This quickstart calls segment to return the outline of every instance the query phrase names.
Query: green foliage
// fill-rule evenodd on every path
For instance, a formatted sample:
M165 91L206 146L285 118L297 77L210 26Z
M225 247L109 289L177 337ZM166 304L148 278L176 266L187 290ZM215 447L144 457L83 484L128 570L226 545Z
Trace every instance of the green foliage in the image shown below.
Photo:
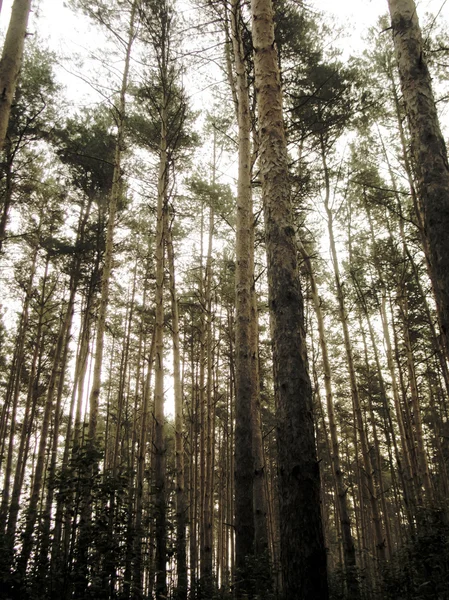
M167 110L167 119L165 124L167 149L170 162L181 156L185 158L198 143L199 139L197 133L193 131L192 124L195 115L189 109L185 89L172 81L169 87L169 94L164 96L164 87L158 76L154 76L134 91L136 102L135 109L128 117L126 122L129 135L138 146L148 149L158 155L160 151L162 122L160 116L162 106L164 102Z
M312 138L324 144L325 148L329 149L351 123L358 108L359 101L355 92L358 76L358 70L354 67L349 67L337 60L324 60L320 57L299 70L291 82L291 86L288 93L292 123L291 128L301 141Z
M398 550L384 571L381 592L381 597L385 600L447 600L449 596L449 528L446 514L436 511L432 512L428 511L425 521L415 538L402 548Z
M211 183L205 180L200 175L196 174L186 181L186 185L196 199L206 206L212 207L216 215L221 216L219 217L233 229L235 221L234 211L235 203L235 198L229 185L217 183Z
M320 23L316 17L312 16L311 11L304 7L299 7L297 2L290 0L276 0L273 2L275 14L275 37L282 67L290 66L293 63L297 63L298 56L301 56L301 62L303 66L317 60L321 55L322 41L323 36L328 33L328 29ZM288 74L283 74L283 77L288 76Z
M25 45L24 57L20 77L17 88L14 102L12 106L7 135L13 147L16 143L21 147L28 141L47 137L57 118L56 105L57 95L61 90L55 80L54 72L55 54L47 49L36 39Z
M63 127L56 129L53 133L52 139L58 156L62 163L67 165L74 185L87 196L101 198L105 196L111 190L114 166L114 155L116 143L116 137L113 121L109 111L102 109L88 110L67 120Z

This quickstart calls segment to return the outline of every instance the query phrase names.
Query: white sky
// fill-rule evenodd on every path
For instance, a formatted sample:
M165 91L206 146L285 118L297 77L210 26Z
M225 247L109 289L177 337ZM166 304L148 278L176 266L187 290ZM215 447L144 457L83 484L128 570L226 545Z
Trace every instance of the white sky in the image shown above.
M75 19L62 0L34 0L34 12L39 15L39 29L44 35L49 37L52 46L57 50L67 51L71 47L80 48L89 36L89 29L88 21L83 19ZM308 6L336 17L336 23L345 25L355 47L358 45L357 41L370 25L374 25L379 15L387 11L387 0L306 0ZM417 0L418 13L422 17L425 12L439 13L444 20L449 21L449 0ZM0 18L0 29L4 30L9 20L12 0L4 0Z
M49 47L55 50L61 57L61 62L67 64L64 58L72 58L76 55L86 55L88 49L94 50L98 44L98 30L91 26L88 19L81 16L75 17L62 0L33 0L33 14L29 28L30 33L39 30L39 38L47 39ZM387 0L305 0L309 8L327 13L329 22L335 22L336 27L344 26L345 36L341 43L345 50L344 55L348 55L361 49L363 44L361 40L369 27L374 25L381 14L387 12ZM449 0L417 0L418 12L421 18L426 12L439 13L441 19L449 23ZM75 76L60 71L60 78L68 88L68 96L74 99L89 96L91 91L86 83ZM0 18L0 30L4 32L8 24L13 0L4 0ZM65 67L76 71L76 67Z

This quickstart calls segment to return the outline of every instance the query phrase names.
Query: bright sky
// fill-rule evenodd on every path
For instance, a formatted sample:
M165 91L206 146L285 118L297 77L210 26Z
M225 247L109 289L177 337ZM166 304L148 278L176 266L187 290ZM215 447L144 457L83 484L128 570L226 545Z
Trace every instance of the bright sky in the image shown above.
M65 7L63 0L34 0L35 11L40 17L40 31L46 31L54 47L61 50L67 49L71 45L79 46L83 44L83 38L88 37L89 28L86 21L73 18L69 9ZM387 12L387 0L307 0L307 5L311 7L337 17L337 22L344 24L348 29L348 33L352 33L351 39L357 40L369 26L374 24L380 14ZM427 12L435 14L440 14L442 18L449 22L449 0L417 0L418 12L420 16ZM12 0L4 0L0 18L0 28L4 30L10 15Z
M93 50L98 42L98 34L92 35L93 30L87 18L74 16L62 0L33 0L33 15L29 28L32 33L38 28L41 38L48 38L48 45L60 55L63 63L65 57L71 58L75 55L86 55L89 48ZM361 49L361 38L365 35L368 28L374 25L381 14L387 12L387 0L305 0L309 7L328 14L330 22L335 21L336 27L344 26L346 34L343 44L347 54ZM421 18L427 12L440 15L449 24L449 0L417 0L418 11ZM89 86L70 74L65 74L60 76L68 87L69 96L89 95ZM5 31L8 23L13 0L4 0L0 16L0 30Z

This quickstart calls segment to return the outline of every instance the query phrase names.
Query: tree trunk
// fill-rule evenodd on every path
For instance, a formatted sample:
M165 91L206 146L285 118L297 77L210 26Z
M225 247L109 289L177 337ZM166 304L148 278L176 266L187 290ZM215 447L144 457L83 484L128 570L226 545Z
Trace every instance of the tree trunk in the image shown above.
M132 9L127 46L126 47L125 62L118 106L116 110L117 126L117 138L115 150L112 188L109 200L108 222L107 226L105 251L101 282L101 295L97 318L97 328L95 354L92 386L89 398L89 405L90 411L89 418L88 441L91 450L96 446L96 438L101 380L101 372L103 357L106 316L109 298L109 287L112 269L113 257L113 246L117 205L121 189L122 174L121 169L121 162L124 146L126 97L132 45L134 41L134 22L136 7L134 2Z
M181 366L179 324L179 313L175 274L175 264L173 244L171 231L167 222L166 228L167 244L167 255L170 284L170 289L172 316L173 373L175 410L175 454L176 486L176 541L177 573L178 577L176 591L177 600L187 600L187 582L186 543L186 510L184 464L183 414L183 397L181 377Z
M16 419L20 392L23 376L27 334L28 334L30 306L32 299L32 295L37 266L38 252L37 245L33 252L30 274L28 280L16 340L14 356L11 366L8 384L2 412L1 435L2 443L6 442L8 436L9 441L3 482L2 497L0 509L0 531L4 532L10 497L10 483L12 471L16 429ZM47 256L42 284L43 288L41 298L44 299L45 288L47 280L49 260ZM6 435L9 408L12 403L9 431L9 436ZM0 460L0 466L3 459L3 451Z
M449 237L446 233L449 229L449 169L446 146L440 128L432 88L430 75L426 63L421 33L414 0L389 0L389 4L395 49L402 89L410 130L412 150L417 178L417 188L423 212L425 235L429 242L431 276L436 298L438 312L447 358L449 356Z
M89 396L89 417L87 447L91 471L93 476L98 461L97 452L97 430L101 384L101 373L103 361L106 320L109 298L109 289L113 263L113 247L117 206L122 186L122 176L121 163L124 146L126 97L132 46L134 41L134 23L136 11L136 1L132 5L125 57L125 61L118 104L116 108L117 136L115 148L112 187L109 199L105 250L101 280L101 294L97 317L97 325L92 385ZM81 513L79 527L78 550L78 573L76 593L81 595L85 593L87 586L87 572L88 548L92 542L90 530L91 522L91 507L92 499L90 491L86 486L81 503Z
M342 470L340 456L338 435L334 407L331 371L321 303L310 258L301 244L301 250L307 269L310 280L312 300L318 324L319 338L323 365L327 412L331 440L330 449L333 476L335 483L335 490L343 544L343 554L348 594L349 598L356 600L361 596L357 576L357 569L354 542L351 531L347 493Z
M240 32L240 0L231 0L231 25L236 81L236 90L238 126L238 148L239 158L237 192L236 231L236 260L235 283L236 287L235 322L235 493L235 539L236 561L236 591L237 597L250 594L250 564L248 559L254 554L254 534L255 536L253 500L254 460L252 442L252 408L256 401L257 385L255 378L257 357L252 346L252 314L253 254L251 230L252 225L251 156L251 127L247 78Z
M348 323L348 316L345 304L343 285L341 280L340 271L334 233L333 221L334 217L330 205L330 180L323 138L321 140L321 151L326 189L324 201L327 219L330 249L334 273L339 318L343 333L346 361L349 374L352 400L357 434L360 440L364 469L364 475L367 485L375 535L375 544L377 557L381 562L386 559L384 538L378 500L373 479L373 471L366 428L363 419L363 414L357 380L352 346Z
M256 87L260 133L260 166L264 212L268 271L269 301L272 330L274 380L277 403L277 431L280 507L281 557L283 568L285 598L309 598L324 600L328 598L326 559L320 508L320 476L315 444L311 383L308 375L304 325L303 302L298 273L285 133L283 121L282 98L276 48L274 44L273 10L271 0L252 0L253 34Z
M39 446L35 471L31 491L29 506L28 506L21 553L18 562L17 570L21 577L21 581L24 582L27 566L31 553L33 545L33 535L38 514L39 503L44 476L46 458L46 454L51 417L55 412L54 400L59 378L63 376L62 370L63 366L65 344L68 344L68 340L72 317L72 309L73 305L69 302L60 326L58 335L47 393L44 408L43 418L40 433Z
M11 108L21 67L27 25L31 7L31 0L15 0L12 9L11 16L4 44L0 65L0 149L4 146Z
M164 94L160 110L161 122L159 167L158 182L157 221L155 248L156 287L155 300L156 305L155 336L155 380L154 403L154 424L155 428L154 447L155 526L156 548L156 600L163 600L167 594L166 571L166 450L165 420L164 411L164 369L163 365L164 343L164 300L163 295L164 285L164 214L166 209L168 176L167 138L167 101Z
M142 410L137 458L136 489L135 517L134 558L132 581L132 595L135 600L139 600L143 597L142 576L142 548L143 528L142 524L143 518L143 493L145 473L146 455L148 432L149 401L151 392L151 375L153 370L153 366L155 351L155 329L152 336L149 354L147 361L147 372L143 391Z

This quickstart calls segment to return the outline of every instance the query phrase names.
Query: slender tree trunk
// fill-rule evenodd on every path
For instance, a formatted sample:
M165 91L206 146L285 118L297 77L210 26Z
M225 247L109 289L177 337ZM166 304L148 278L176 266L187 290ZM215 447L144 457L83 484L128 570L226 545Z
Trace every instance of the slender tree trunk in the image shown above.
M375 468L373 474L376 485L377 494L380 499L380 504L382 509L385 537L386 557L391 558L392 548L390 524L386 494L384 483L382 464L383 458L381 454L378 431L378 427L375 416L373 402L372 394L370 389L368 389L368 405L372 435L374 446ZM368 353L368 349L364 325L361 315L359 315L359 322L364 348L365 364L368 379L372 379L373 375L371 369ZM369 316L365 309L365 317L368 324L368 329L372 332ZM376 341L371 337L372 346L374 351L375 347L374 343Z
M274 378L277 407L277 430L280 503L281 558L283 568L284 598L312 598L316 600L326 600L328 596L326 558L320 508L320 476L316 453L311 386L308 373L305 340L303 302L298 273L286 144L283 120L282 99L276 49L274 43L273 10L271 0L252 0L253 33L255 76L260 134L260 162L268 270L269 300L272 332Z
M0 64L0 149L4 146L11 108L21 67L27 26L31 7L31 0L14 0L9 24L3 48Z
M147 373L143 391L142 410L137 458L136 491L135 514L134 560L132 582L132 594L135 600L139 600L143 597L142 574L143 574L142 561L143 517L143 494L145 471L147 442L149 425L149 406L151 391L151 378L155 353L155 331L154 329L149 354L147 361Z
M92 386L89 398L90 413L89 418L88 442L91 449L95 448L98 417L99 400L101 384L101 371L103 360L105 327L107 310L109 298L109 287L112 269L113 257L113 246L117 205L121 189L122 176L121 163L124 146L124 130L126 103L126 93L128 85L128 79L131 56L132 45L134 41L134 22L136 7L134 2L132 9L125 59L119 102L116 111L117 125L118 129L114 160L114 167L112 187L109 202L108 222L107 226L105 251L101 282L101 295L97 318L97 332Z
M200 349L200 374L199 381L201 421L200 426L200 514L200 585L199 590L202 598L206 599L212 594L213 578L213 533L212 512L213 492L212 488L213 466L213 433L212 429L213 415L212 397L213 387L213 367L212 310L212 256L215 214L213 203L214 199L211 194L209 210L208 235L206 262L204 272L201 264L201 294L203 306L201 318ZM214 131L212 169L212 190L215 183L216 157L216 135ZM203 206L202 211L202 228L201 238L203 238Z
M254 278L253 267L253 254L251 230L252 226L251 155L251 126L246 68L242 58L244 54L240 34L240 0L231 0L231 26L236 80L239 151L239 161L237 191L236 234L236 270L235 275L236 287L235 346L235 417L235 531L236 553L236 589L237 597L250 594L250 564L249 559L254 553L254 539L255 531L253 498L254 460L252 439L253 435L252 408L255 404L257 391L256 370L257 356L254 352L252 330L252 287Z
M38 514L38 510L44 475L48 437L52 415L56 415L55 398L59 378L63 376L62 372L64 355L65 344L68 343L68 338L72 317L72 311L73 305L69 302L59 330L45 403L39 442L39 447L30 498L29 506L28 506L21 553L18 562L17 570L21 577L21 581L24 582L28 562L30 558L33 545L33 535Z
M134 409L131 456L128 465L129 472L127 501L128 507L128 516L126 538L126 547L123 592L124 599L128 600L133 590L133 563L136 559L136 546L137 530L136 526L137 514L137 486L138 482L137 473L139 466L139 460L141 455L138 442L142 431L138 426L143 419L145 393L145 371L143 358L146 354L147 335L145 322L143 317L140 321L138 347L135 372ZM144 276L143 295L141 307L142 313L145 314L148 288L148 271ZM141 421L139 422L139 407ZM133 600L139 600L134 595ZM138 527L141 528L141 519ZM138 546L141 547L141 539ZM146 423L148 419L146 415Z
M233 523L235 512L235 477L233 476L235 472L235 454L232 450L235 446L235 429L234 425L235 419L235 399L234 395L235 385L235 369L233 356L235 356L232 336L229 341L230 347L230 374L229 397L229 424L228 447L228 455L227 459L228 465L228 491L227 506L228 510L227 519L228 527L227 534L229 563L228 574L228 580L231 582L235 581L235 535ZM233 315L229 310L228 317L228 327L231 332L234 325Z
M172 320L173 369L175 412L175 443L176 497L176 541L177 573L178 577L176 591L177 600L185 600L187 596L187 582L186 543L186 510L184 464L183 414L183 397L181 377L181 363L179 329L179 313L175 274L175 268L174 251L171 231L167 222L166 228L168 271L169 269Z
M11 142L8 138L4 143L5 149L5 164L4 168L5 172L5 181L4 200L0 220L0 251L3 251L3 244L6 238L6 229L8 221L10 209L13 201L14 184L13 169L16 151L12 151Z
M31 366L25 411L15 469L14 480L11 496L6 533L7 556L12 557L16 532L17 519L19 514L20 506L20 499L22 492L25 471L31 440L31 433L36 413L36 409L39 393L39 376L40 366L44 352L44 348L45 338L42 334L43 310L39 310L39 317L36 334L35 347ZM42 303L45 296L45 284L43 287L41 298Z
M154 447L155 526L156 550L156 600L164 600L167 594L166 569L166 543L166 443L164 406L164 299L163 295L164 287L164 214L167 208L168 161L167 150L167 123L168 115L167 100L164 94L161 107L161 128L158 185L157 216L157 222L155 248L156 274L156 287L155 300L156 306L155 335L155 380L154 403L154 424L155 428Z
M50 458L46 478L47 495L42 513L41 536L39 550L39 560L38 575L39 583L42 587L42 593L45 593L45 580L47 576L49 556L51 524L54 494L56 482L56 465L58 453L58 446L62 413L62 403L68 354L69 350L70 334L73 319L74 307L74 300L76 288L76 283L74 283L74 288L73 299L71 296L67 309L67 317L68 321L59 369L53 423Z
M417 376L410 334L409 322L408 301L404 287L402 286L398 293L397 301L403 326L402 330L409 382L413 413L414 433L418 470L419 484L423 486L425 491L426 501L431 504L433 492L424 440L424 436L420 402Z
M97 316L96 331L96 338L92 385L89 396L89 418L87 443L88 457L91 464L91 474L93 475L97 467L98 459L96 453L98 449L97 430L101 384L101 373L103 361L106 320L109 298L109 289L113 263L113 247L117 206L122 186L122 173L121 166L122 154L124 149L126 97L132 46L134 41L134 23L137 3L133 3L130 19L129 32L125 54L125 62L118 104L116 108L117 136L115 149L113 178L108 208L108 218L105 249L101 281L101 293ZM78 576L76 593L80 596L85 593L87 586L87 572L88 548L92 542L90 530L91 522L91 507L92 501L91 490L86 487L81 503L81 513L79 527L78 552Z
M348 324L348 315L346 309L334 234L333 215L330 205L330 181L323 139L321 139L321 153L326 187L325 194L325 207L327 218L330 248L332 259L338 306L339 319L342 327L347 365L349 373L354 415L358 430L357 434L360 440L364 469L364 476L366 480L375 534L375 545L378 559L383 562L386 558L385 543L379 506L373 478L373 471L366 429L363 419L363 414L357 380L352 347Z
M3 407L1 428L3 441L9 440L3 481L2 498L0 510L0 531L4 532L10 498L10 482L12 474L14 446L16 431L16 421L20 390L22 381L26 348L25 347L29 324L30 306L36 272L38 255L38 248L35 247L32 258L30 274L27 282L25 295L16 341L14 356L11 367L7 389ZM42 299L44 303L44 296L47 279L49 262L47 257L44 270ZM6 436L7 429L8 413L10 406L11 410L9 436Z
M310 258L301 244L301 251L305 261L311 285L311 292L313 304L318 324L319 338L323 365L327 412L328 417L331 442L330 450L335 487L335 491L343 543L343 554L347 585L348 597L355 600L361 597L357 575L357 570L354 541L352 536L347 494L347 489L345 484L341 465L337 427L334 408L331 369L321 304Z
M190 490L189 498L190 502L189 513L189 521L190 525L189 538L190 593L191 599L196 599L198 551L197 553L198 541L198 449L198 425L199 405L197 376L195 366L195 351L193 321L193 314L191 313L192 330L190 336L190 354L191 388L190 427L190 471L189 475L190 485Z

